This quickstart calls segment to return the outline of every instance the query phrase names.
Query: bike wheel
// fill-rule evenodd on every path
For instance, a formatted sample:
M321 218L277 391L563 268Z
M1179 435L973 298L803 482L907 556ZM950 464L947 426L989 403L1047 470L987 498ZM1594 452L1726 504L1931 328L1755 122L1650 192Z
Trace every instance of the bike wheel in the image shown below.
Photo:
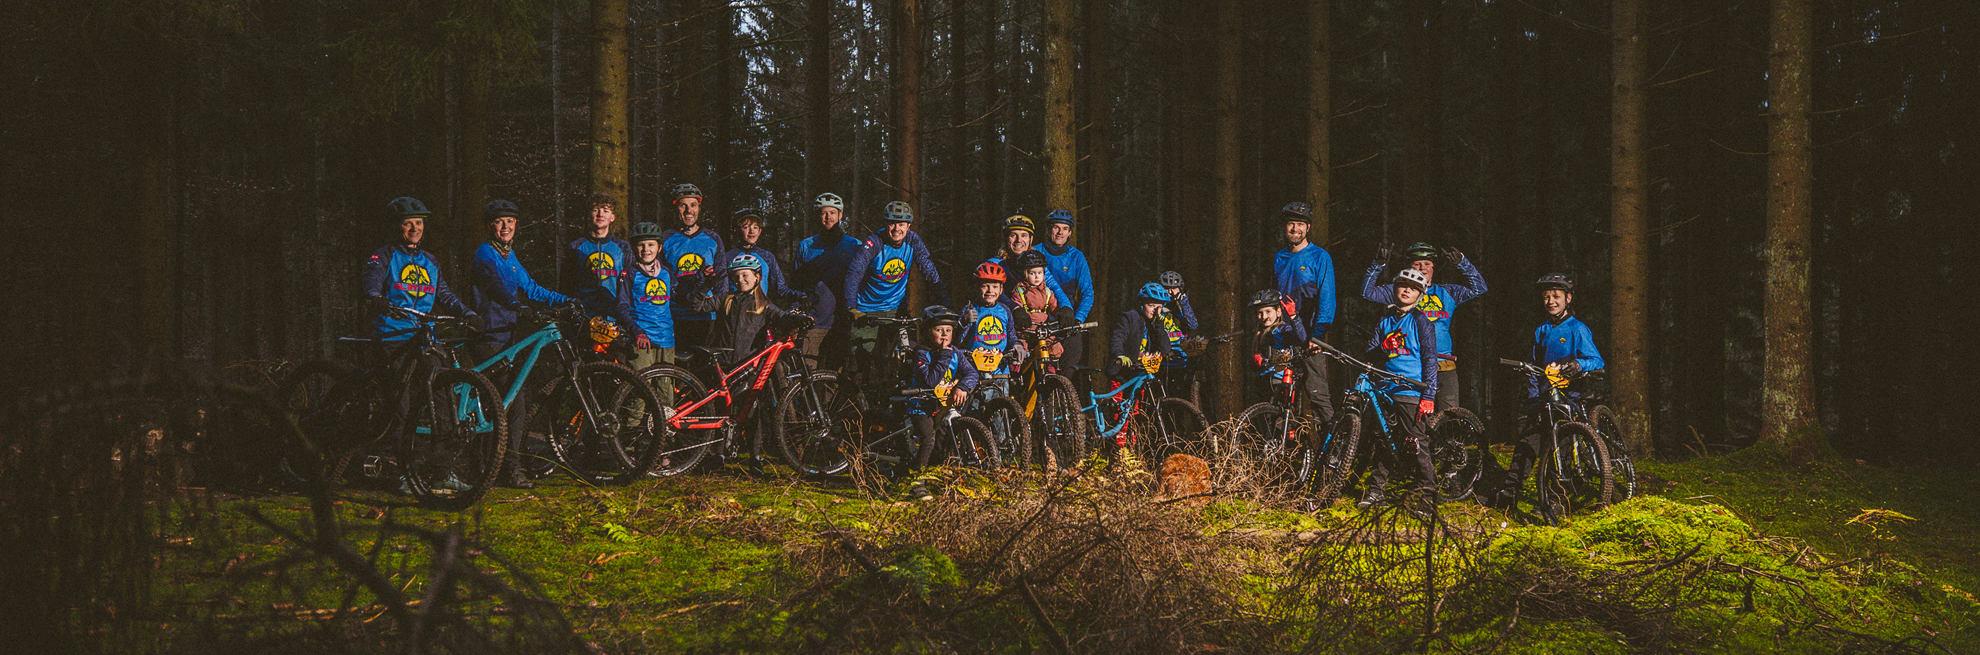
M1164 455L1187 451L1202 440L1209 427L1207 421L1198 406L1186 399L1170 397L1160 399L1156 405L1156 413L1162 438L1161 446L1167 451Z
M575 439L577 427L582 424L582 416L569 394L553 394L556 386L549 386L532 393L523 393L512 403L510 422L513 443L510 447L517 450L517 461L520 469L530 480L543 479L555 473L561 464L553 444L561 440ZM552 407L559 397L565 401L561 407ZM551 385L561 385L564 381L558 380Z
M979 419L989 430L995 441L1000 454L1004 455L1004 464L1029 471L1033 465L1031 424L1026 419L1022 408L1015 399L1006 396L993 399L986 403Z
M359 430L368 409L352 391L358 386L351 368L333 361L319 360L306 363L287 376L277 387L276 398L282 409L294 417L299 431L321 453L333 453L339 446L354 440L348 435ZM306 485L309 480L322 474L322 462L306 462L296 453L286 452L281 444L268 444L269 454L266 463L281 482L292 485Z
M1356 454L1361 438L1362 421L1359 412L1353 409L1343 409L1336 414L1332 424L1325 433L1318 436L1319 443L1314 447L1315 463L1312 469L1311 482L1312 495L1316 501L1324 504L1334 499L1347 480L1352 477Z
M1452 407L1444 410L1433 416L1429 428L1433 462L1436 467L1437 489L1445 502L1453 502L1470 497L1483 471L1483 458L1490 456L1482 443L1483 425L1476 415L1467 409Z
M710 402L685 413L678 408L696 403L707 397L708 393L699 378L684 368L666 364L656 364L637 372L638 386L651 396L651 401L658 410L652 418L652 457L643 463L641 475L649 471L653 477L674 477L690 471L702 463L713 446L722 442L726 434L724 429L685 429L675 427L677 421L681 425L703 424L712 425L721 423L727 417L727 405L720 402Z
M1285 467L1289 462L1285 456L1305 449L1297 447L1298 436L1294 425L1296 421L1285 407L1269 402L1261 402L1244 410L1233 423L1232 429L1221 445L1224 451L1220 453L1235 465L1244 468L1261 481L1280 481L1289 472ZM1293 468L1310 468L1310 455L1304 458L1309 462L1308 466Z
M1088 429L1086 420L1071 382L1062 376L1047 374L1036 389L1036 424L1032 430L1037 444L1035 455L1040 464L1055 464L1060 470L1072 467L1085 457Z
M1558 426L1554 435L1558 450L1541 455L1537 474L1539 510L1554 522L1578 512L1600 509L1613 501L1614 480L1607 447L1589 425L1573 422Z
M1615 502L1621 502L1635 496L1637 491L1637 478L1627 441L1624 437L1614 412L1606 406L1598 405L1590 411L1590 425L1605 442L1610 460L1612 472L1615 479Z
M988 472L992 472L1002 468L1003 463L996 440L986 425L977 419L966 417L957 417L952 420L949 427L955 447L960 451L949 454L956 465Z
M808 383L794 383L785 392L780 411L781 432L776 439L781 459L801 475L815 477L842 473L851 465L848 447L864 428L863 414L855 400L856 393L848 381L842 381L834 372L818 371L813 373Z
M494 484L508 446L508 413L503 406L501 392L484 376L467 368L438 369L427 382L425 398L410 416L398 460L413 494L422 504L457 512L478 502Z

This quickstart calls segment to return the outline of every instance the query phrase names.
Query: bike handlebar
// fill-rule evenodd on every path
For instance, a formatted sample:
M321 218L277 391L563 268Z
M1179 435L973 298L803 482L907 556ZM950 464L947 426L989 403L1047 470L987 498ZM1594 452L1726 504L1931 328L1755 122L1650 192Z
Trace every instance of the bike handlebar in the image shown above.
M1337 360L1355 367L1374 377L1401 384L1407 385L1418 390L1427 390L1428 386L1425 382L1408 378L1374 366L1356 358L1323 341L1313 341L1318 344L1321 351Z
M913 318L877 316L867 316L860 318L858 322L865 326L884 326L888 325L901 326L912 326L917 320Z

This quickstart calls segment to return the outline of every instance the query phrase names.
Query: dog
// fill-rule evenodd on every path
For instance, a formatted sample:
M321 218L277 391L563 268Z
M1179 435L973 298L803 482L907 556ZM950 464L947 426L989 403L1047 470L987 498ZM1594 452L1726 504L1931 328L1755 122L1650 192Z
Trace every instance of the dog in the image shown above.
M1164 462L1159 473L1160 487L1155 499L1162 500L1188 498L1184 503L1191 507L1200 507L1208 503L1210 499L1207 495L1212 491L1212 487L1208 462L1202 458L1180 453L1169 456Z

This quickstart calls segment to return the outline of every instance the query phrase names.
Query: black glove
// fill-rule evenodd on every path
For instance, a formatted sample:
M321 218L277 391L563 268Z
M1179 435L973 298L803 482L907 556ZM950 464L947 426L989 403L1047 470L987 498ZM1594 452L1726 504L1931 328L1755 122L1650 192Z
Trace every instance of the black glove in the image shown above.
M390 310L390 305L382 296L367 296L362 303L361 307L366 313L374 315L382 315L387 314Z
M1580 374L1582 370L1579 360L1570 360L1561 366L1560 371L1567 376L1572 376Z
M477 331L482 331L487 329L487 324L484 318L476 312L468 311L463 318L464 324L470 328Z
M1454 265L1463 260L1463 256L1459 249L1453 246L1447 246L1440 249L1440 251L1447 263Z
M1393 244L1385 240L1379 244L1375 257L1377 261L1387 263L1391 259L1393 252Z

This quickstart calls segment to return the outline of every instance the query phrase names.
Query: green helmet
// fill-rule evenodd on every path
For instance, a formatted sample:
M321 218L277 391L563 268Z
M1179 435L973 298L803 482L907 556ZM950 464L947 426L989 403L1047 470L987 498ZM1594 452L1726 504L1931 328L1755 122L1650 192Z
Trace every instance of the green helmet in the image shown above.
M1426 242L1416 242L1405 250L1404 254L1408 261L1429 260L1436 260L1439 255L1434 247Z
M395 224L407 218L427 218L431 213L421 201L411 197L398 197L389 202L386 215L391 222Z
M643 240L662 241L664 232L661 226L655 222L647 221L634 224L630 231L629 243L635 244Z

